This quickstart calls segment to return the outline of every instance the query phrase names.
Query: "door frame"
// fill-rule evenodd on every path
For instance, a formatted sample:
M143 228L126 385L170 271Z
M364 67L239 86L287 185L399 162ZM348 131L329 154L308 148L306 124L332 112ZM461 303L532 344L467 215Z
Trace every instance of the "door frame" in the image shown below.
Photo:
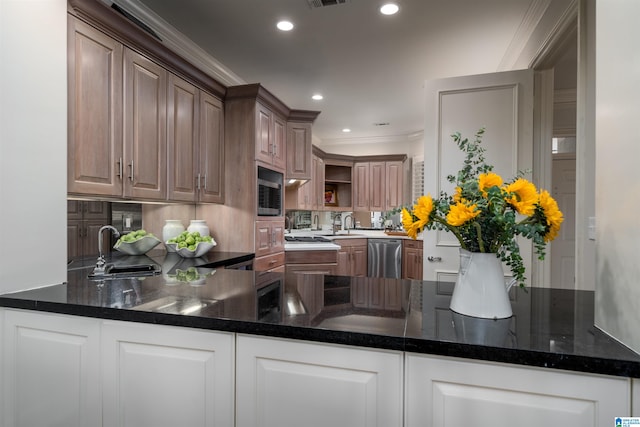
M533 145L534 149L533 166L533 180L539 188L552 189L552 152L554 97L554 78L553 66L569 46L570 41L576 34L581 12L581 4L587 0L577 0L572 3L553 30L529 65L534 71L534 100ZM551 278L551 261L548 256L544 261L534 259L532 263L532 275L538 283L548 286L552 283ZM578 118L576 125L576 135L580 135L579 127L585 123ZM576 254L575 276L578 283L578 265L580 260ZM578 216L576 211L576 227L578 227ZM577 91L580 92L579 82ZM579 160L576 167L580 167ZM576 253L578 246L576 241Z

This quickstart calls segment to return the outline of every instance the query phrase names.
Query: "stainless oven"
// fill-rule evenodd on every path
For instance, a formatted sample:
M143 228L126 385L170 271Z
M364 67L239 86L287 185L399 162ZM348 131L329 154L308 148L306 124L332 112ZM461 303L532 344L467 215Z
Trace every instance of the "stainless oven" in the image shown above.
M283 210L283 174L260 166L258 166L257 181L258 190L257 211L257 216L282 216Z

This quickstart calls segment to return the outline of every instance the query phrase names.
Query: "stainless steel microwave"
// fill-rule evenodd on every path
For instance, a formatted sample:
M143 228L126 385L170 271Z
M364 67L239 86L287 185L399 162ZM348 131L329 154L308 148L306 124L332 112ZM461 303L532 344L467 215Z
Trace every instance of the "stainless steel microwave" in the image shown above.
M257 213L258 216L282 216L283 210L283 174L260 166L258 166L257 183L258 188Z

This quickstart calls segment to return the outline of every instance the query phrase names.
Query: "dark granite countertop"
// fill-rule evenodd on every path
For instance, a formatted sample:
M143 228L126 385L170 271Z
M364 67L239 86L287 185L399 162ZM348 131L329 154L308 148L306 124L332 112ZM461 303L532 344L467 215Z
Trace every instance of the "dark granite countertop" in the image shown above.
M594 292L536 288L512 290L513 317L505 320L485 320L458 315L448 309L453 283L313 275L294 273L284 274L196 267L201 275L182 282L172 273L171 256L163 261L163 274L150 277L98 281L88 279L89 267L69 271L67 283L0 296L0 306L109 319L226 331L456 357L636 378L640 378L640 356L593 326Z

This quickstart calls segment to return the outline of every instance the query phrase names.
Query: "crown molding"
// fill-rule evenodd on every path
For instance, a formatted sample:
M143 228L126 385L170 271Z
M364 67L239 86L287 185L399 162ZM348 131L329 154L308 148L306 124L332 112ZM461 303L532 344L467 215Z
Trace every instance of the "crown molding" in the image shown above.
M542 18L552 0L532 0L532 1L519 26L501 61L498 66L497 71L503 71L512 70L518 59Z
M322 139L321 147L324 147L336 145L340 145L351 144L355 145L366 144L385 144L403 142L413 142L422 139L424 133L422 130L408 134L383 136L367 137L339 138L330 138Z
M234 73L167 22L160 17L138 0L114 0L113 2L127 11L154 30L162 40L162 44L174 52L178 52L184 58L222 84L226 86L242 85L246 83L243 79ZM101 0L110 5L111 1Z

